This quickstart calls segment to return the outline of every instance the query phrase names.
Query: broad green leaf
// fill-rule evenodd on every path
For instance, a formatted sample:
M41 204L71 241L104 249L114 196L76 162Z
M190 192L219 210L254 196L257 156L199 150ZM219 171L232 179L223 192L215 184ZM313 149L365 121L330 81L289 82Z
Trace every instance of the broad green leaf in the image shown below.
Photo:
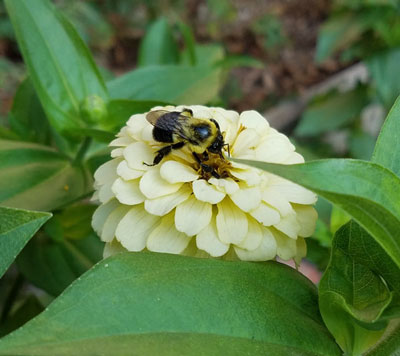
M122 99L115 99L110 101L108 106L109 118L107 124L111 127L117 132L120 128L126 124L131 115L136 114L144 113L148 111L152 108L156 106L164 106L169 104L161 101L153 101L149 100L145 101Z
M396 320L391 323L387 329L385 333L379 342L370 350L365 354L368 356L398 356L400 348L400 320Z
M51 134L49 124L37 95L30 79L26 78L20 85L14 98L12 107L9 118L10 125L14 132L18 134L21 139L45 144L49 143Z
M166 64L176 64L179 60L179 55L178 46L175 40L170 26L165 18L160 18L151 24L140 44L138 54L138 62L139 66L159 65Z
M296 129L295 133L299 136L315 136L344 126L349 124L355 120L367 103L367 95L365 87L359 87L351 91L343 93L333 93L327 96L320 98L309 104L303 114L300 122Z
M37 0L33 2L29 0L5 0L6 7L12 22L20 48L29 72L33 84L50 122L57 131L71 133L78 128L86 126L80 115L80 106L84 99L91 95L97 95L107 101L107 91L101 77L89 51L70 23L54 7L48 0Z
M52 210L76 199L77 198L86 194L92 190L92 176L86 168L79 166L75 166L66 158L56 151L48 147L35 144L21 142L0 140L0 185L0 205L35 210Z
M178 27L181 34L182 35L185 46L185 52L184 52L187 56L188 60L188 64L192 65L196 65L197 61L196 54L196 45L195 38L193 32L190 27L183 22L178 22Z
M330 226L330 231L332 235L336 233L339 229L341 227L345 224L351 220L351 217L344 211L340 208L336 206L333 206L331 215Z
M369 72L376 87L378 94L384 105L388 109L391 107L400 93L400 84L397 79L400 75L400 69L398 64L400 60L400 48L395 48L375 55L366 60L366 62Z
M196 64L199 66L212 66L216 64L224 59L225 53L223 46L219 44L214 43L212 44L195 44L194 49L196 60ZM182 54L182 64L191 64L190 56L190 52L187 47Z
M102 253L104 245L93 232L85 238L71 240L66 238L58 241L41 236L31 240L17 258L17 265L20 272L30 281L36 286L55 296L59 295L65 288L102 258ZM90 219L86 220L90 223Z
M319 302L321 313L325 323L339 344L346 353L353 355L359 355L373 345L382 335L388 323L381 318L383 314L393 300L393 291L399 291L400 285L400 270L379 245L355 221L351 221L337 231L333 241L331 260L321 280L319 287ZM390 318L390 314L384 318Z
M150 66L137 69L109 82L108 85L111 97L119 99L146 100L161 101L177 104L203 104L215 98L221 86L220 75L219 70L209 66L189 66L165 65L163 66Z
M290 180L312 190L341 208L351 216L371 234L398 266L400 266L400 241L398 237L398 232L400 228L400 180L394 173L379 165L365 161L345 159L332 159L308 162L304 164L288 165L281 165L255 161L239 160L235 161L256 167Z
M316 291L312 283L296 271L284 265L273 262L264 263L231 262L152 253L123 253L104 260L75 282L41 314L20 329L0 340L0 355L69 355L78 353L83 356L97 354L127 355L134 350L139 355L161 354L166 355L266 355L340 355L339 349L323 325L318 312Z
M327 59L338 51L346 48L359 38L366 28L363 22L359 20L359 17L349 12L332 17L323 24L321 28L318 36L315 60L320 63Z
M0 279L10 265L29 240L46 221L51 217L50 213L31 211L0 207Z
M400 129L400 98L398 98L389 113L382 128L377 141L372 159L372 161L381 164L392 171L400 177L400 141L399 137Z

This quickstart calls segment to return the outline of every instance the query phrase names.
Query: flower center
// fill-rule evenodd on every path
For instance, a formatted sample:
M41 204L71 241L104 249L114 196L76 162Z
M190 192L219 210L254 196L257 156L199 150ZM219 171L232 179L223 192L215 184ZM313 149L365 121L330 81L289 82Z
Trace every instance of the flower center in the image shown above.
M202 162L203 166L198 163L194 163L194 168L198 173L200 175L200 179L204 179L208 181L211 177L215 177L217 174L221 178L232 178L236 181L238 179L231 175L230 170L232 166L229 160L224 159L218 154L208 152L208 159L205 159L204 155L200 154L199 156Z

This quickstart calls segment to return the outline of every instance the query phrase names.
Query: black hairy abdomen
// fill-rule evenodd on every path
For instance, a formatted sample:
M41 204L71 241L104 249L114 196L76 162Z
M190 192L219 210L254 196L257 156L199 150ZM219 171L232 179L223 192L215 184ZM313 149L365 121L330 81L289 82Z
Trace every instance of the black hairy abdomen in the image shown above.
M173 143L173 132L158 128L159 127L154 127L153 130L153 136L154 140L159 141L157 142Z

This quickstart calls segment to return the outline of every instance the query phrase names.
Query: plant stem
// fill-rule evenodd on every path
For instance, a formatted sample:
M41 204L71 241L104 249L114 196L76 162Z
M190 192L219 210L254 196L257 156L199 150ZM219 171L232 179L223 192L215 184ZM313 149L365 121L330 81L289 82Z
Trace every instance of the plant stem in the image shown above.
M73 162L73 165L79 165L82 161L91 143L92 139L89 137L85 137L85 138L80 147Z

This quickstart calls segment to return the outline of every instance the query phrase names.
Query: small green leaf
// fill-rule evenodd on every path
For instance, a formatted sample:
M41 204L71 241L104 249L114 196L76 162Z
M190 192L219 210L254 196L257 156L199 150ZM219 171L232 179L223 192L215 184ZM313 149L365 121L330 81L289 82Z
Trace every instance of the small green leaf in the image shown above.
M391 170L400 177L400 141L399 137L400 129L400 98L398 98L389 113L382 128L377 141L373 155L372 161L380 164Z
M60 294L65 288L102 258L102 253L104 245L93 232L84 238L70 240L65 238L56 240L48 238L44 236L39 236L29 242L25 248L17 258L17 265L20 272L30 281L36 286L44 290L51 295L56 296Z
M234 161L256 167L290 180L312 190L341 208L351 216L371 234L398 266L400 266L400 242L398 238L398 232L400 228L400 179L394 173L379 165L365 161L345 159L331 159L309 162L304 164L288 165L281 165L255 161L239 160L235 159Z
M18 254L29 240L46 221L51 217L50 213L31 211L0 207L0 278L14 260Z
M342 93L333 93L327 96L320 98L309 104L303 114L300 122L295 131L296 135L301 136L315 136L344 126L349 124L355 120L367 103L367 95L365 87L358 87L358 88L348 92Z
M220 70L207 66L185 66L165 65L163 66L150 66L137 69L109 82L108 85L111 97L120 99L147 100L160 101L178 104L204 104L215 98L221 86L220 75Z
M220 62L224 60L225 54L224 48L219 44L212 43L214 44L196 44L194 48L197 66L213 66ZM191 64L190 57L189 49L188 48L183 51L182 56L182 61L181 59L182 64Z
M378 94L386 108L389 109L394 103L400 92L400 84L397 79L400 75L400 69L398 64L400 60L400 48L396 48L375 55L366 60L366 63L373 82L375 84Z
M50 128L42 106L38 98L30 79L26 78L20 85L17 90L13 103L9 118L10 125L13 131L17 133L21 139L46 144L48 144L50 139Z
M12 22L21 51L31 79L48 118L54 128L58 131L63 133L67 132L71 133L78 128L87 126L80 114L80 104L88 96L97 95L106 101L108 97L106 88L88 49L73 27L54 7L49 0L37 0L33 2L29 0L5 0L6 7Z
M317 295L314 285L298 272L286 266L275 262L263 263L230 262L153 253L123 253L105 260L96 266L74 283L40 315L0 341L0 355L39 355L88 355L99 354L126 355L134 351L140 355L222 355L315 355L340 355L340 351L322 323L317 306Z
M86 194L92 190L92 176L86 168L79 166L75 166L66 158L56 151L48 147L35 144L12 141L0 140L0 181L6 183L0 185L0 205L27 209L40 210L52 210L76 199Z
M188 64L192 65L196 65L197 61L196 54L196 50L195 46L196 46L195 38L193 32L190 27L183 22L178 22L178 26L179 30L181 33L184 41L185 47L185 52L187 56L188 60Z
M179 55L178 46L175 40L170 26L165 18L161 18L151 24L140 44L138 54L138 62L139 66L159 65L166 64L176 64L179 60Z
M400 270L378 244L356 223L351 221L340 229L336 234L333 241L331 259L319 286L319 305L325 323L344 351L352 355L360 354L376 343L383 333L388 323L380 318L392 301L393 296L390 288L399 290ZM386 282L382 279L387 278Z
M322 25L318 37L316 53L315 58L318 63L320 63L327 59L338 51L346 48L359 38L365 29L365 25L360 21L358 17L350 12L338 15L331 18Z

